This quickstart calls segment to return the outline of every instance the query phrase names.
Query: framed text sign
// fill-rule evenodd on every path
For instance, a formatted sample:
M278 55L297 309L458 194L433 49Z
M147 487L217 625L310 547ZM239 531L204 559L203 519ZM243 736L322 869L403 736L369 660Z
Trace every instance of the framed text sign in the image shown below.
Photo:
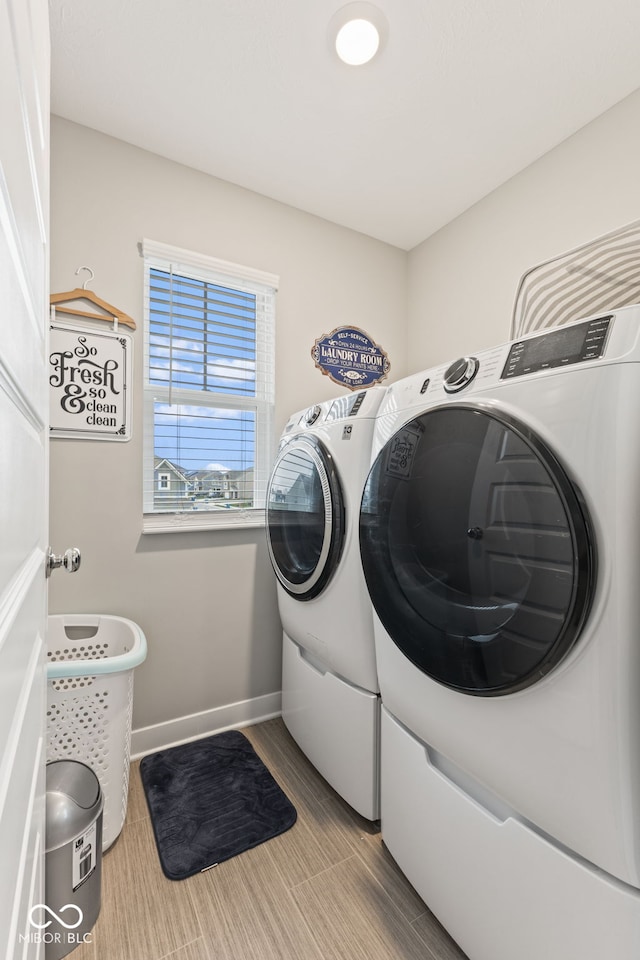
M49 370L50 398L50 433L53 438L58 437L127 441L131 435L131 398L132 338L120 332L103 332L55 322L50 327Z
M386 352L379 346L361 329L354 327L338 327L315 341L311 354L317 367L334 382L353 390L371 386L378 383L386 377L390 368L390 364Z

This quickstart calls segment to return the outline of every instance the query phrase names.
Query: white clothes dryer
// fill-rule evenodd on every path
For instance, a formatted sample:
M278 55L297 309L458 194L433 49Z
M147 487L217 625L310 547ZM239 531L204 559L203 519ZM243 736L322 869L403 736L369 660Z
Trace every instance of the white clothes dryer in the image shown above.
M564 960L568 957L635 959L640 951L640 307L629 307L525 338L391 384L379 413L361 510L360 535L363 566L373 605L378 672L382 698L381 815L383 839L413 884L472 960Z
M374 420L386 388L376 387L319 404L291 416L283 433L267 491L267 526L269 554L277 579L279 609L283 627L282 715L288 730L320 773L362 816L373 820L379 818L379 697L373 633L372 608L361 568L358 537L359 505L369 466Z

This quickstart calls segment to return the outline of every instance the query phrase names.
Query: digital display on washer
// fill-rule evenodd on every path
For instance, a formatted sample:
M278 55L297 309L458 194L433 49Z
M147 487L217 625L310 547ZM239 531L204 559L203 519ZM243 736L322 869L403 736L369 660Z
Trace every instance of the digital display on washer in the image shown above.
M525 375L544 369L549 369L595 359L602 356L610 324L613 319L611 315L552 331L534 338L517 342L512 345L500 379Z

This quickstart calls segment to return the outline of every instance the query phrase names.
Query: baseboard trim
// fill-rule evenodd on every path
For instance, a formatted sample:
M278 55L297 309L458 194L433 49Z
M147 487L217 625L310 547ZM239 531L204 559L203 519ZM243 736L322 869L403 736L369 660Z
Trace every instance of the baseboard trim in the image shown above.
M281 691L226 705L209 710L133 730L131 738L131 760L135 760L150 753L227 730L240 728L270 719L281 715Z

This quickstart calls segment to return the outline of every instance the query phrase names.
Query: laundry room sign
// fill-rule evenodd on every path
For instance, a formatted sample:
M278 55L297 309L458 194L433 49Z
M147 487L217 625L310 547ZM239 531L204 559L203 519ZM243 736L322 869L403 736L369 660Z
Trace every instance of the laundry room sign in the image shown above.
M49 373L50 395L50 433L52 437L66 437L126 441L131 437L131 391L132 341L130 337L119 332L98 332L70 325L54 323L50 327Z
M311 353L317 368L335 382L354 390L375 385L386 377L390 368L390 363L386 352L369 337L365 332L358 328L345 326L336 328L315 341Z

